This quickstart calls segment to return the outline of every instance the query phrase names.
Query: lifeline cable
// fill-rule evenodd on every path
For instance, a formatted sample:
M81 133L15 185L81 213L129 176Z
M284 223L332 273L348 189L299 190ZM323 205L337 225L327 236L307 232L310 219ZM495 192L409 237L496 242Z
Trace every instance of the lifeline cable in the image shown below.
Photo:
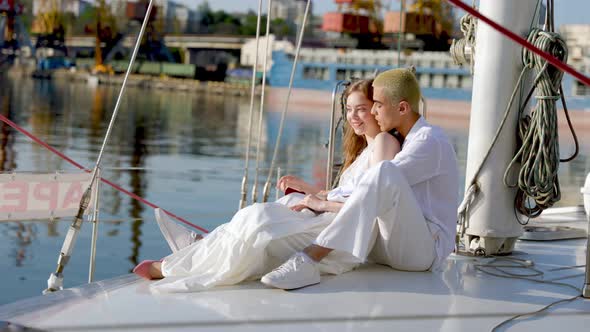
M25 135L48 150L69 163L81 170L88 172L91 171L43 141L1 114L0 115L0 120L21 133ZM123 188L115 183L101 177L102 182L107 184L117 190L153 208L159 208L159 206ZM206 233L209 231L182 218L166 210L162 209L166 214L187 225Z

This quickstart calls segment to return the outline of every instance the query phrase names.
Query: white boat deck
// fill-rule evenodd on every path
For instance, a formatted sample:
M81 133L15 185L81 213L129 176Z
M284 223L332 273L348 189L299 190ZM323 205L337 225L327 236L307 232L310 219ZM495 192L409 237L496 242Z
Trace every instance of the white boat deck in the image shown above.
M476 268L477 264L491 263L491 259L459 256L451 256L441 272L423 273L396 271L384 266L369 265L339 276L324 276L320 284L293 291L270 289L258 282L249 282L230 287L222 287L203 292L172 294L155 294L150 291L149 282L132 275L128 275L14 303L0 307L0 319L43 330L76 331L179 331L185 330L214 331L246 330L257 331L360 331L364 330L377 331L414 330L419 331L488 331L501 322L515 315L535 311L557 300L570 298L580 293L573 288L517 279L501 278L484 273ZM515 253L509 257L534 261L534 268L544 272L543 276L534 278L564 283L581 288L584 282L585 239L552 241L518 241ZM561 304L548 310L546 314L520 319L505 326L509 331L557 331L566 327L568 331L587 331L590 324L590 300L579 298L572 302ZM587 227L584 214L579 209L574 212L547 215L542 224L565 225L582 229ZM511 273L528 274L534 271L527 269L510 269ZM504 258L494 264L512 264Z

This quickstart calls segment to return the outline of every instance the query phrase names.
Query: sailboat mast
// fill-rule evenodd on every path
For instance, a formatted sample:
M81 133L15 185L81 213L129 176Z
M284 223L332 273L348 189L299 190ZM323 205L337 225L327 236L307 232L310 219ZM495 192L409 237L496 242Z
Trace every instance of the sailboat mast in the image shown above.
M476 56L474 70L472 103L466 175L466 190L473 184L469 181L474 178L492 142L503 117L508 103L523 67L521 59L522 47L513 42L482 22L477 27L475 52ZM510 253L516 240L522 233L522 227L517 221L514 207L515 189L507 188L503 182L504 173L515 152L516 144L516 129L518 114L519 96L517 95L510 114L494 147L478 175L476 181L479 192L469 209L464 240L466 249L488 255ZM537 0L481 0L479 11L484 15L517 34L524 36L528 35L535 12ZM525 83L523 90L528 92L528 87Z

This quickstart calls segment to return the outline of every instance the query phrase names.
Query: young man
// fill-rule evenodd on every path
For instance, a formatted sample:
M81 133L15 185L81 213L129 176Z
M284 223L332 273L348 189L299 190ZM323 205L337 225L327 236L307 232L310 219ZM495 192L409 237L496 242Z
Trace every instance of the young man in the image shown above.
M453 251L456 228L456 213L458 201L458 171L454 149L442 130L427 123L419 114L420 88L413 71L405 69L393 69L380 74L374 81L374 105L372 111L383 133L395 129L405 138L401 151L391 160L384 161L367 171L352 194L341 208L333 222L318 236L315 243L296 254L281 266L264 276L261 281L270 286L285 289L296 289L321 282L316 264L334 250L347 253L364 263L369 258L376 263L385 264L395 269L410 271L424 271L435 268ZM308 200L309 208L313 209L314 200Z

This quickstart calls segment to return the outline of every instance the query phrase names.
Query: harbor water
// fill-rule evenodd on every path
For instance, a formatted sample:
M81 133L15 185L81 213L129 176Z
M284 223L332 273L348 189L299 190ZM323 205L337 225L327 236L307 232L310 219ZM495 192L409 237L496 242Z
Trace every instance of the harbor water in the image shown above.
M128 190L209 230L229 220L237 210L249 131L249 98L200 92L159 90L129 87L122 103L120 113L104 155L101 175ZM90 169L95 163L118 92L117 86L93 86L61 80L12 79L0 77L0 113L76 161ZM153 209L107 186L102 186L95 279L99 280L127 273L141 260L162 258L169 250L156 225ZM48 275L55 270L57 258L71 218L51 221L0 222L1 285L0 305L39 294L45 288ZM297 102L305 99L305 92L294 91L294 111L288 114L278 159L282 173L295 174L319 185L324 183L329 123L329 108L314 108L314 103L296 106ZM0 123L0 172L36 172L77 171L74 167L5 124ZM580 155L571 163L561 165L560 176L562 199L558 206L578 205L583 201L579 191L590 168L590 147L582 138ZM283 101L269 101L262 121L260 163L260 183L265 180L277 137ZM65 287L71 287L87 282L90 250L91 225L86 223L82 228L71 260L65 270ZM454 144L463 175L467 149L468 119L433 122L444 127ZM259 138L256 117L251 143L250 180L254 178L256 143ZM563 156L571 154L574 145L568 134L560 142ZM319 104L329 105L329 100Z

